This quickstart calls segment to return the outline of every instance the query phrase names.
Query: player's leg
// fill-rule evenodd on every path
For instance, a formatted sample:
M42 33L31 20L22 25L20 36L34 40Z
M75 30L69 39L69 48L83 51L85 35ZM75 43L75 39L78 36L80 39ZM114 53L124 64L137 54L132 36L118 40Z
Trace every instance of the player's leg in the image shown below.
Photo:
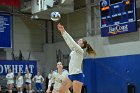
M62 82L62 84L60 88L59 93L69 93L69 89L72 85L72 81L67 77L66 76Z
M73 93L81 93L83 83L78 81L73 81Z
M73 93L81 93L82 88L84 80L84 74L82 73L78 73L80 74L71 75L71 77L73 80Z

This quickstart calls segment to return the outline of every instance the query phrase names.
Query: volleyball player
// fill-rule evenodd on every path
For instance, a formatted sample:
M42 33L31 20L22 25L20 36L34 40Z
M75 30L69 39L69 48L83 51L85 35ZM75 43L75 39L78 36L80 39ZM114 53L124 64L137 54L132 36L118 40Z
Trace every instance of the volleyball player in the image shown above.
M51 79L49 81L48 88L46 92L47 93L51 93L51 87L52 83L54 83L53 88L53 89L52 93L59 93L59 90L62 83L62 81L64 78L65 77L68 75L68 71L64 69L63 68L62 62L58 62L57 65L57 70L53 71L53 73Z
M16 79L16 85L18 93L22 93L23 80L23 76L21 76L21 72L19 71L17 76Z
M41 76L39 71L38 70L37 75L35 75L33 79L32 79L34 83L35 81L36 91L38 92L42 92L43 91L42 86L43 81L44 83L44 79L42 75Z
M9 93L13 93L12 92L14 81L14 74L11 70L9 67L8 72L6 76L7 81L8 91Z
M32 93L31 88L31 80L32 74L28 71L30 70L26 69L26 73L24 79L25 77L25 83L26 89L26 93Z
M82 38L77 41L77 44L73 39L66 31L64 27L64 26L59 23L57 26L58 29L62 35L65 41L71 50L70 56L71 58L70 57L69 68L69 73L68 77L64 78L63 83L62 81L62 85L60 89L59 93L67 93L68 89L72 86L73 86L73 93L81 93L82 86L83 84L84 76L82 72L81 65L82 65L84 50L82 49L86 49L86 51L89 55L93 55L97 54L95 52L87 42L86 40Z

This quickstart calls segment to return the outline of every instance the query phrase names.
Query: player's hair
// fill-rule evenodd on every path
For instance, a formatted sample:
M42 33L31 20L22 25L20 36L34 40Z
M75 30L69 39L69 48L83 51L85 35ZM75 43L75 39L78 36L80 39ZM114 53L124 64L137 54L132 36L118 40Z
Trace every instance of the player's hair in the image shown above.
M19 75L19 72L21 76L21 72L19 71L16 78L17 80L20 76Z
M95 57L96 53L95 51L90 45L90 43L89 45L85 39L83 39L83 44L85 45L81 48L85 49L86 47L86 52L90 55L94 55Z
M12 69L10 68L8 68L8 74L10 70L11 73L12 71Z

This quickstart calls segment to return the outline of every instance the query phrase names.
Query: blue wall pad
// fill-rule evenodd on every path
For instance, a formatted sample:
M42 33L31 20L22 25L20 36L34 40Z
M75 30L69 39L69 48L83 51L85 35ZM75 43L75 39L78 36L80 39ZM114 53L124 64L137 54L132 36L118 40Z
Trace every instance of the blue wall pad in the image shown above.
M108 57L104 58L88 59L84 59L83 66L83 71L85 75L85 78L84 85L87 86L87 93L128 93L128 85L134 85L135 87L135 93L140 93L140 54L138 55L130 55L124 56Z

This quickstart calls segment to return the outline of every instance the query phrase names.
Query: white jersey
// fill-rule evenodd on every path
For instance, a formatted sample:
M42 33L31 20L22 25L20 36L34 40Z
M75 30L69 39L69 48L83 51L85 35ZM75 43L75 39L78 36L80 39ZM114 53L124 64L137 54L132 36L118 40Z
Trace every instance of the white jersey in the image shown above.
M52 74L50 72L48 75L48 76L49 81L52 77Z
M83 59L84 51L73 39L65 30L62 35L67 44L71 50L70 56L71 58L70 59L69 68L69 72L70 76L72 74L77 74L82 73L82 68L81 70Z
M22 87L23 83L23 76L18 76L20 77L16 78L16 86L18 87Z
M52 77L49 81L48 87L50 87L53 82L54 84L53 88L56 90L59 90L62 83L62 81L64 78L65 77L68 75L68 71L64 69L63 68L62 74L59 74L56 69L56 71L53 71Z
M38 75L40 76L36 75L33 79L36 83L42 83L44 81L44 77L43 79L42 75Z
M7 84L13 84L14 82L14 73L10 72L12 73L8 73L6 76L7 82Z
M30 83L31 83L31 80L32 74L28 73L30 74L25 74L25 82Z

